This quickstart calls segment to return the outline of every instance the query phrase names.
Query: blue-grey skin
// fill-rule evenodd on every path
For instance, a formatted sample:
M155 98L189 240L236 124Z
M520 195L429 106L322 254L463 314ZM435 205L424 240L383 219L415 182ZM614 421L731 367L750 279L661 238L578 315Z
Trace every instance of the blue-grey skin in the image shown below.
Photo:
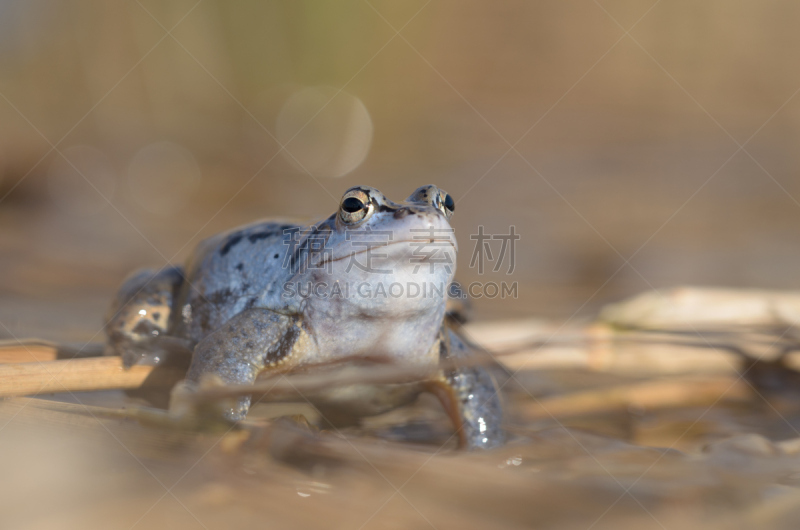
M252 384L261 373L328 366L339 361L383 359L436 377L388 385L353 385L327 390L311 399L327 419L337 423L378 414L414 401L422 390L437 394L459 430L460 444L470 448L491 448L504 443L500 397L489 371L473 363L457 363L470 357L470 350L446 322L447 289L454 276L457 245L449 220L455 207L450 195L431 184L418 189L401 204L390 201L374 188L359 186L345 192L337 212L311 227L262 221L202 241L185 267L137 273L124 283L111 309L108 352L122 355L126 365L152 359L154 337L183 340L195 352L182 389L190 391L203 381L226 384ZM243 419L251 403L247 396L225 413L230 420ZM415 297L408 290L411 283L426 290Z

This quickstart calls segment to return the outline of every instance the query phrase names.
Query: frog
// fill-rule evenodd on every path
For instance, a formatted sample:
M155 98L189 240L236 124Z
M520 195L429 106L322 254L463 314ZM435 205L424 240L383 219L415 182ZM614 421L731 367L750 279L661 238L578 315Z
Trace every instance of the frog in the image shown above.
M458 245L450 221L456 206L451 195L433 184L418 188L402 202L391 201L378 190L368 186L352 186L343 195L335 212L321 221L307 225L271 220L258 221L211 237L199 243L184 265L135 272L122 284L107 314L107 354L120 356L125 366L162 362L156 343L169 339L183 342L192 355L185 379L177 385L172 397L198 391L204 384L249 385L269 375L325 369L335 364L387 362L419 375L393 384L358 384L326 389L312 403L332 425L354 422L411 404L425 391L436 396L454 425L460 448L491 449L506 443L502 399L496 376L485 362L473 362L481 353L461 332L463 300L454 278ZM222 413L231 423L244 420L252 403L250 395L236 398Z

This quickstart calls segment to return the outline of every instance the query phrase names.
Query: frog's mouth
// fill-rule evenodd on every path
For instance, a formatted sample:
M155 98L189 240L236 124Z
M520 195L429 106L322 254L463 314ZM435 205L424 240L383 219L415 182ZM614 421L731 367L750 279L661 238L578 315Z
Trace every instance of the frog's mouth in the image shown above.
M384 249L404 244L408 246L408 251L402 255L409 255L409 265L414 265L418 266L421 263L429 263L434 257L434 253L438 259L438 252L431 252L424 250L425 245L440 245L447 243L452 251L457 252L457 245L452 238L444 237L431 237L423 240L417 239L410 240L406 239L384 244L379 244L345 254L340 256L322 260L317 266L323 266L327 264L337 262L370 252L380 252ZM389 255L380 254L373 255L373 259L380 260L390 260L395 261L403 256L396 257ZM442 251L441 246L437 250Z

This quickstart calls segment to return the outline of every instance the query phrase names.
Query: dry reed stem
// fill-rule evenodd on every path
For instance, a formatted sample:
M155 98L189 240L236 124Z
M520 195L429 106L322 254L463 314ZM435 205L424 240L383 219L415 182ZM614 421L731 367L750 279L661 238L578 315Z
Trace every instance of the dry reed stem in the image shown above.
M64 392L74 392L119 389L134 389L146 385L160 386L176 382L175 370L154 371L154 367L140 365L125 369L119 357L97 357L95 358L75 359L28 363L12 363L0 365L0 397L20 396Z

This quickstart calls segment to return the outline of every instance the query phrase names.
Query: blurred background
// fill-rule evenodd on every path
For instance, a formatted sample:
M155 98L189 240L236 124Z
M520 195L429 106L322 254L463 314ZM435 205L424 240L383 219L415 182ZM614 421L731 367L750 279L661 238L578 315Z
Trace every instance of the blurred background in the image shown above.
M651 288L696 284L792 289L800 286L800 210L799 151L800 127L800 34L796 29L800 4L789 2L567 0L558 2L388 1L105 1L1 0L0 5L0 241L0 319L14 335L69 340L95 340L105 307L123 277L138 267L180 263L202 237L263 217L322 218L333 212L343 191L354 183L372 185L398 201L420 185L433 182L453 194L458 208L453 220L461 245L458 276L462 281L518 282L519 299L481 299L476 302L477 318L535 316L563 319L592 315L602 304ZM518 234L514 272L470 269L471 239L482 224L488 233L504 234L514 225Z
M593 0L407 0L178 1L134 0L0 0L0 339L35 337L79 344L102 341L103 316L122 279L137 268L181 264L202 238L266 216L314 221L331 215L347 187L365 183L400 201L422 184L435 183L455 197L454 225L460 244L458 280L516 284L518 297L475 300L476 320L527 318L520 326L577 330L605 304L648 290L687 284L800 290L800 31L800 3L787 1ZM795 371L783 380L763 368L759 388L741 380L756 362L729 363L723 390L710 401L674 405L664 373L615 373L601 359L617 350L582 346L591 368L519 370L518 390L506 389L506 417L517 438L501 450L484 454L454 453L429 445L412 447L366 436L308 438L275 421L275 430L222 436L145 428L112 407L136 405L119 393L61 394L57 401L0 399L0 453L7 480L0 481L0 519L4 528L165 528L263 527L318 528L320 519L337 528L695 528L797 528L800 478L800 412ZM607 412L579 417L534 416L531 411L541 398L573 397L587 389L609 389ZM518 234L512 269L489 262L483 274L469 265L480 226L489 235ZM648 407L617 402L617 389L656 381L665 401ZM682 350L621 346L623 359L680 360ZM706 395L709 384L675 377L678 390ZM755 392L746 399L723 397L746 383ZM569 361L576 351L560 349L550 358ZM447 426L435 407L430 426ZM702 362L686 363L690 371L703 375ZM487 325L506 338L506 324Z

